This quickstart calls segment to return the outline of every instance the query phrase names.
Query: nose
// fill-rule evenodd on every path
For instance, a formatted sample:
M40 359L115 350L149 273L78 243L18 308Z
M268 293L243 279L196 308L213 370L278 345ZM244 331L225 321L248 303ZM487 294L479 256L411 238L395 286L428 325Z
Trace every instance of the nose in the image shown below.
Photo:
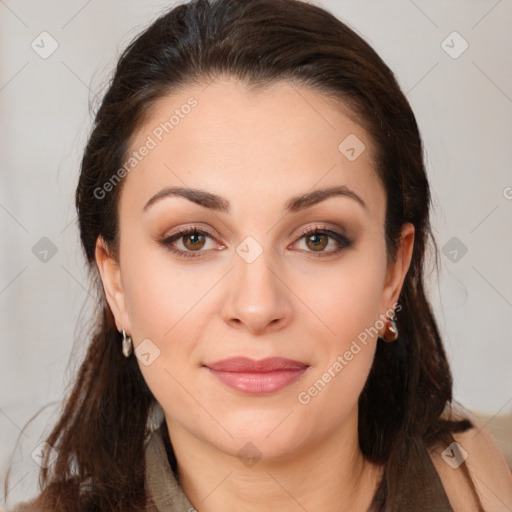
M263 250L262 254L254 261L248 262L235 254L235 267L229 276L226 291L226 295L222 309L222 315L225 322L238 329L245 329L253 334L262 334L281 330L291 322L292 314L291 291L286 285L286 279L276 261L272 261L271 250Z

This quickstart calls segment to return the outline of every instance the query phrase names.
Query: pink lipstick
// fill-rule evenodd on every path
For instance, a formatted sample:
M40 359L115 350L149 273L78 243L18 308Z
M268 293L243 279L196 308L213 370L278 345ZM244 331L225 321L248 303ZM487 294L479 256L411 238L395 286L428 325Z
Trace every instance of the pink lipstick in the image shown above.
M279 357L273 357L260 360L255 360L244 357L234 357L211 363L205 365L214 376L226 385L236 390L244 393L256 395L277 392L299 379L309 366L304 363Z

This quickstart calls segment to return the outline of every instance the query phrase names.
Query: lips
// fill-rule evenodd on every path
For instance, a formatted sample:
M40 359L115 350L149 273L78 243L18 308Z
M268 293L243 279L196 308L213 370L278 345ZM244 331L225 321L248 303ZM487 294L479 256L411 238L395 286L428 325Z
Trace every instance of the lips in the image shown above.
M299 379L309 366L304 363L289 359L277 357L273 357L260 360L255 360L244 357L234 357L205 365L209 370L211 374L224 384L240 392L257 395L276 392L286 387Z

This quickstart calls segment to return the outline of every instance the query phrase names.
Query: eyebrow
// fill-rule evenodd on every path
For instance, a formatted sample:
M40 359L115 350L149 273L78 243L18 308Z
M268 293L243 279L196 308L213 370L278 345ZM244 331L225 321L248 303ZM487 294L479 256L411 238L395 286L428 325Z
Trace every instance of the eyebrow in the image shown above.
M166 187L158 192L149 199L143 208L143 211L147 211L155 203L165 198L174 197L181 197L206 208L223 213L229 213L230 209L230 202L226 199L218 195L203 190L180 187ZM347 197L354 200L366 209L367 205L362 198L347 186L338 186L309 192L290 198L285 204L285 212L293 213L298 212L321 202L329 198L337 196Z

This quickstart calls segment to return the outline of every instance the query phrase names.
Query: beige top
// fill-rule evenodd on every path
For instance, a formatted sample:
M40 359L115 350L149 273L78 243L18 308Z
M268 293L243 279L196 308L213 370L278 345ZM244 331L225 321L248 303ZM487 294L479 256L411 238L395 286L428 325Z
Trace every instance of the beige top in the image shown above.
M146 448L146 475L147 491L155 504L147 509L147 512L195 512L195 509L183 492L175 476L168 459L161 433L161 426L152 436Z
M152 435L147 445L145 453L146 475L146 486L149 504L145 512L197 512L183 492L175 476L168 459L162 434L165 427L161 425ZM414 467L406 471L410 475L409 490L402 498L401 505L397 505L397 510L413 510L417 512L453 512L440 480L428 455L425 448L423 453L419 453L418 458L411 462L415 466L426 465L423 475L415 474ZM385 482L381 481L369 510L373 512L381 509L381 500L385 499ZM30 503L21 503L11 512L48 512L34 506Z

